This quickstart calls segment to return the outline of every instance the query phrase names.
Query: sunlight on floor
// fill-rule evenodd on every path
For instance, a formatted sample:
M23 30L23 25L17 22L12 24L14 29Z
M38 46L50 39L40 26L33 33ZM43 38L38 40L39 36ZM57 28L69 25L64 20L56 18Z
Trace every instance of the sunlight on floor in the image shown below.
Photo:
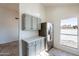
M42 56L48 56L50 55L46 52L44 51L39 54Z
M39 55L35 55L38 56L49 56L49 55L46 51L42 51L42 53L41 51Z

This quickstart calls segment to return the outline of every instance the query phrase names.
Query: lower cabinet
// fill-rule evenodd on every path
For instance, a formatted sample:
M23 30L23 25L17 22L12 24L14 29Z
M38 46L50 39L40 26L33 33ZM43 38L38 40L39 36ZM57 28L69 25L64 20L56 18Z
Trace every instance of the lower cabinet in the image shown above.
M26 41L22 40L22 55L25 56L35 56L36 55L36 51L35 42L27 43Z
M40 53L40 41L42 40L38 40L37 42L36 40L36 55L39 55Z
M40 39L37 40L29 43L23 40L22 41L22 55L25 56L35 56L41 54L39 53L45 49L44 46L45 48L44 43L44 39L45 41L44 37L43 39L38 38Z
M35 51L36 53L35 49L35 45L31 45L33 46L29 46L28 49L28 55L31 56L35 56L36 55Z
M41 47L40 51L43 51L45 48L45 39L41 39L40 42L40 49Z

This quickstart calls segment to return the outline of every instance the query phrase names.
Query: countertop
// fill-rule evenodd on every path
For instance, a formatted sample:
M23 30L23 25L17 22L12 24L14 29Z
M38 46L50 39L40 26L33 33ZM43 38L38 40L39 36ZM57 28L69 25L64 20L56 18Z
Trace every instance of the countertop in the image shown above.
M21 39L28 43L30 43L34 41L38 40L42 38L42 39L46 37L37 36L36 37L32 37L24 39Z

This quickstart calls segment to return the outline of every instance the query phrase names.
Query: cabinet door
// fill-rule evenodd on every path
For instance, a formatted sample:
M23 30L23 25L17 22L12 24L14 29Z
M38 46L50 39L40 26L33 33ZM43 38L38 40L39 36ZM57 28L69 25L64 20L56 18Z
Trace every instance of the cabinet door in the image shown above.
M28 51L27 51L28 50L26 46L26 42L22 40L22 54L23 56L27 56L28 55ZM27 49L27 50L26 49Z
M37 25L39 31L41 28L41 19L39 17L37 22L39 23L37 24L38 26Z
M25 28L25 16L26 18L25 14L22 14L22 24L21 22L22 26L22 30L26 29Z
M35 56L36 52L35 54L35 42L31 42L33 43L29 43L32 45L28 47L29 49L29 56Z
M24 30L31 30L31 24L32 26L31 22L31 18L32 16L26 14L24 15L25 17L21 20L24 20L24 24L23 22L24 26Z
M41 50L42 52L45 48L45 39L43 38L40 39L41 44L40 48L41 46Z
M32 17L32 30L38 30L37 21L38 19L36 17Z
M40 53L40 40L36 41L36 55L39 55Z

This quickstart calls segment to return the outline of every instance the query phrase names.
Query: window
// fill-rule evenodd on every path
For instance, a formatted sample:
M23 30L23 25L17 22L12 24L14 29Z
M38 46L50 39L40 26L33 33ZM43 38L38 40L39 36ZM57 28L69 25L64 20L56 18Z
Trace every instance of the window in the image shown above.
M70 18L61 20L61 23L60 28L61 26L60 33L60 44L63 45L71 47L77 48L77 35L78 37L77 32L78 28L77 23L77 18L75 17Z

